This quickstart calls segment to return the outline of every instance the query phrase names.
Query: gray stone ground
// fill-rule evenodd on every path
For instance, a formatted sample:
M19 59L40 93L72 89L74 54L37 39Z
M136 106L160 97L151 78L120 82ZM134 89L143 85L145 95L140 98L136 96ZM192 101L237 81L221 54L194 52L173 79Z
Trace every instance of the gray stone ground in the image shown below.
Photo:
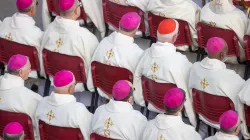
M11 16L17 11L15 7L15 4L16 0L0 0L0 20L2 20L6 17ZM89 92L84 92L82 93L75 93L75 95L77 99L78 102L82 102L83 103L87 106L89 106L91 101L91 95L93 95ZM36 22L36 25L42 29L43 31L42 23L41 8L42 4L42 0L38 0L39 3L37 11L37 15L34 18ZM148 48L149 46L149 40L139 39L135 39L136 43L144 50ZM233 69L242 76L243 76L243 73L244 67L239 65L234 65L232 66L227 66L232 69ZM206 137L207 137L207 128L205 124L201 124L201 128L199 133L202 135L203 139ZM45 82L46 81L42 80L38 82L40 83L39 87L39 94L42 95L43 95L43 91ZM194 63L195 61L196 55L192 54L187 52L188 53L184 53L188 58L190 61ZM151 113L149 119L153 119L157 114L155 113ZM100 99L99 104L100 105L105 103L105 101L104 99ZM197 4L201 6L201 0L194 0ZM140 108L138 105L134 105L135 109L140 110ZM189 124L188 119L184 119L185 122ZM53 89L53 87L51 87L51 92ZM30 87L29 83L27 86Z

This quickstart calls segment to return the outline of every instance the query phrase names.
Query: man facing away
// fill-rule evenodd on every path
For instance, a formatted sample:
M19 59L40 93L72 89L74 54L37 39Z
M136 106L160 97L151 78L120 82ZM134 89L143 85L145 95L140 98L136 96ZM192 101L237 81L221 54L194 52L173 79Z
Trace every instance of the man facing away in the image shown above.
M229 98L233 101L235 108L236 109L237 109L238 103L238 94L242 87L245 82L240 76L233 71L226 68L225 59L226 61L227 53L228 49L227 44L223 39L217 37L213 37L208 40L206 47L208 55L209 56L205 58L200 62L198 62L194 63L192 68L191 69L189 81L189 88L192 89L196 89L205 92L209 94L220 96L224 96ZM201 120L210 125L216 128L219 128L219 126L215 124L208 122L204 117L200 116Z
M136 103L141 106L145 106L145 103L143 95L141 78L144 76L153 80L159 83L169 83L176 84L176 86L183 89L187 95L187 100L184 105L188 117L192 125L196 127L196 121L191 99L189 95L190 92L188 88L188 81L190 70L192 63L189 62L186 56L176 51L176 47L173 45L176 40L178 33L179 25L177 21L172 19L165 19L160 23L157 31L157 35L158 41L151 46L150 48L145 51L137 67L136 71L134 75L134 84L136 89L134 96ZM154 107L150 102L147 109L155 112L162 113Z
M198 36L197 38L196 24L200 21L200 8L194 1L190 0L149 0L147 8L147 12L148 11L156 15L161 16L166 18L170 18L182 20L186 21L189 25L191 36L193 43L192 48L193 50L197 50L198 49L197 40ZM187 51L189 50L189 46L185 45L183 46L178 46L177 49L183 51Z
M22 113L26 114L32 118L32 122L33 124L34 130L36 130L37 127L35 121L35 112L37 108L38 104L42 98L40 95L32 91L24 86L24 81L28 79L28 74L29 76L31 66L28 57L21 55L18 54L11 57L8 63L7 69L7 73L0 77L0 110L4 110L5 111ZM37 137L36 133L38 130L36 131L34 131Z
M245 13L244 13L239 9L232 4L231 0L213 0L204 6L201 11L201 21L209 24L214 27L216 27L233 30L236 34L238 36L240 43L239 41L240 57L241 61L244 61L245 59L243 44L243 37L246 33L248 26L248 19ZM231 57L228 58L231 58L227 60L227 62L236 63L237 63L237 60L235 56Z
M129 70L133 73L134 73L138 63L143 53L143 50L135 43L134 42L134 37L138 28L140 24L141 20L140 16L136 13L134 12L130 12L124 15L123 15L120 21L120 27L118 32L114 32L109 36L105 38L101 41L94 54L92 58L92 61L97 61L108 65L120 67L125 68ZM90 67L88 72L89 72L87 81L88 89L93 92L94 88L92 80L92 76L91 67ZM98 89L98 91L102 97L104 97L109 98L102 91Z
M43 33L35 24L35 22L33 18L36 14L36 8L38 3L37 0L16 0L16 4L18 11L19 12L15 13L12 17L6 17L3 21L3 22L0 26L0 37L16 42L23 44L32 46L37 47L38 51L39 50L41 43Z
M24 140L25 135L24 134L24 130L21 124L17 122L12 122L8 124L4 127L3 134L3 140ZM1 136L0 139L1 140Z
M89 140L90 139L90 135L92 115L86 108L82 103L80 103L76 102L76 98L73 96L74 90L76 83L75 78L72 72L66 70L62 70L58 72L57 72L54 77L54 83L55 89L51 94L50 96L46 97L42 100L38 106L36 113L36 122L38 123L39 120L43 121L46 123L51 125L65 127L80 128L82 134L85 140Z
M139 140L146 125L147 121L147 119L138 111L134 110L132 105L133 103L133 89L128 82L128 81L123 80L119 80L113 87L112 92L113 99L110 100L108 104L103 105L97 108L93 117L92 124L92 132L109 138L125 140Z
M215 135L205 139L206 140L239 140L238 135L240 132L240 127L241 123L240 119L235 111L229 110L221 115L220 120L220 132L216 132L216 134Z
M200 135L195 131L194 127L188 125L183 122L181 116L177 116L182 110L184 106L185 98L185 93L182 89L178 88L172 88L174 89L170 89L165 95L164 98L164 102L166 113L164 114L158 114L155 119L149 121L146 127L142 137L141 140L193 140L202 140Z
M78 0L59 0L59 7L61 16L57 16L54 21L50 24L48 28L45 32L43 37L41 51L42 52L42 49L46 49L51 51L73 56L77 56L83 59L86 74L86 76L90 67L91 58L96 48L99 43L95 35L90 32L86 29L79 26L79 22L75 20L80 16L80 10L81 2L80 4ZM76 87L76 91L80 92L84 90L83 84L78 84ZM41 52L40 55L41 60L42 60L42 54ZM43 65L41 61L41 64L42 69L43 71ZM42 76L44 74L42 71Z

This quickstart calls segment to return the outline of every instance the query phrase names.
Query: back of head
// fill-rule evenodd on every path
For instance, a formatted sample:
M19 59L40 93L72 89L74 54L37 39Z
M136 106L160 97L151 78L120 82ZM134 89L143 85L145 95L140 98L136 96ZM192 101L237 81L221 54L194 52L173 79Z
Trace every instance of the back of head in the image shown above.
M4 129L3 134L3 136L4 140L23 140L24 138L24 131L22 125L17 122L12 122L8 124L7 124Z
M61 94L72 94L74 93L75 85L76 84L74 74L71 72L66 70L62 70L58 72L54 75L53 80L54 85L55 89L55 92Z
M83 5L77 0L59 0L59 5L60 15L65 18L75 20L79 17L81 13L80 8Z
M185 102L185 93L182 89L178 88L174 88L172 89L171 89L165 94L164 99L164 103L166 111L166 114L169 115L178 115L178 111L179 112L182 110L184 102Z
M141 21L141 17L135 12L131 12L124 14L121 19L119 24L120 28L119 26L119 32L126 35L133 37L134 37L140 25Z
M176 40L178 36L179 28L179 24L176 20L172 19L166 19L164 20L160 23L158 27L157 34L158 41L163 43L168 42L174 44L174 43Z
M20 13L29 14L27 15L34 16L36 13L36 5L38 4L37 0L16 0L16 4L17 8Z
M230 110L228 111L223 113L220 118L219 123L220 121L220 131L227 134L238 135L238 134L240 130L240 119L235 111Z
M29 74L31 70L31 66L29 60L29 58L28 57L23 55L17 54L18 55L14 55L9 59L7 68L7 72L10 74L18 76L25 80L28 79Z
M130 103L132 102L131 99L133 95L133 89L128 81L124 80L121 80L117 81L113 87L112 91L112 95L114 99L114 100L119 101L130 102Z
M232 4L231 0L214 0L210 2L209 7L211 10L212 11L217 14L223 14L233 11L236 7Z
M217 37L214 37L210 38L207 42L206 46L206 50L208 54L208 57L212 59L216 59L220 60L224 62L227 56L228 48L227 44L224 39Z

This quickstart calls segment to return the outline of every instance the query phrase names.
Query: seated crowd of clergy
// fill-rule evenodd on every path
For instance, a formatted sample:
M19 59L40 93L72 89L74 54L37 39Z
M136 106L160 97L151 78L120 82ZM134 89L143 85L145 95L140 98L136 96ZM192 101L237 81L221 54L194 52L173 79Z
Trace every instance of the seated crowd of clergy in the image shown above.
M81 12L80 7L84 6L87 14L97 27L101 34L105 33L102 12L98 13L100 7L97 2L91 3L85 2L81 3L77 0L59 0L58 5L60 13L53 22L47 25L45 32L36 27L33 17L36 13L37 0L16 0L17 12L11 17L6 17L0 25L0 37L16 42L36 47L39 53L41 75L45 76L42 60L42 50L46 49L55 52L80 57L84 62L85 71L87 76L87 87L90 92L94 92L90 62L97 61L109 65L125 68L131 71L134 75L133 84L123 80L117 82L112 88L112 98L108 103L101 106L92 114L87 109L84 104L77 102L73 92L81 92L85 89L82 83L76 83L73 72L62 70L49 78L53 81L54 91L48 96L43 98L38 94L25 87L25 81L32 77L37 77L31 70L31 65L28 57L20 54L12 56L9 60L5 74L0 77L0 110L24 113L32 117L35 139L39 139L38 121L41 120L48 124L65 127L79 128L85 140L89 140L91 132L107 137L124 140L150 140L154 139L189 140L201 140L201 136L195 130L197 119L193 108L192 89L196 89L211 94L231 98L238 113L231 111L225 112L220 119L220 124L213 124L200 115L200 119L207 124L221 130L207 140L233 139L238 140L239 131L245 138L249 139L250 135L247 129L244 114L244 104L250 105L250 99L247 94L250 90L250 79L246 82L235 72L226 68L228 48L227 44L222 38L213 37L208 40L206 46L207 57L200 62L192 64L185 55L181 54L174 45L179 31L179 24L175 19L183 19L189 23L193 41L193 49L197 49L197 35L195 26L200 20L222 28L233 29L240 39L239 45L243 43L243 35L247 33L248 21L246 15L227 0L214 0L201 9L191 0L148 0L148 2L137 1L133 4L130 0L118 1L119 4L137 6L144 11L173 19L165 19L159 25L157 31L157 41L144 51L134 42L134 38L141 22L140 16L133 11L123 15L119 23L119 29L103 39L99 42L96 36L87 29L80 26L77 20ZM142 75L159 83L171 83L176 84L178 88L167 90L164 98L165 112L156 109L153 105L149 104L147 109L159 113L156 118L148 122L145 116L138 111L134 110L132 106L134 102L141 106L145 106L142 90ZM18 123L14 122L4 128L4 140L14 139L19 140L23 139L23 128ZM184 106L191 125L185 124L179 115ZM98 89L99 96L110 99L102 90ZM241 58L244 58L243 44L241 46ZM46 7L43 16L49 13ZM48 4L43 0L43 8ZM182 46L182 50L187 50L187 46ZM110 0L114 3L118 0ZM47 24L48 20L43 22Z

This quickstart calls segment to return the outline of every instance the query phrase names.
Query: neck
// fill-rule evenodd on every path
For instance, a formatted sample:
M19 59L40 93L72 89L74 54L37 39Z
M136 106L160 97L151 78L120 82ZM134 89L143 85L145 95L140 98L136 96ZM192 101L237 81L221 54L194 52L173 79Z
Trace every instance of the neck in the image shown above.
M31 12L23 13L24 12L19 12L19 13L27 15L31 17L32 17L32 16Z
M133 37L135 36L131 33L125 32L121 30L119 30L119 34L120 33L127 36L132 37Z

